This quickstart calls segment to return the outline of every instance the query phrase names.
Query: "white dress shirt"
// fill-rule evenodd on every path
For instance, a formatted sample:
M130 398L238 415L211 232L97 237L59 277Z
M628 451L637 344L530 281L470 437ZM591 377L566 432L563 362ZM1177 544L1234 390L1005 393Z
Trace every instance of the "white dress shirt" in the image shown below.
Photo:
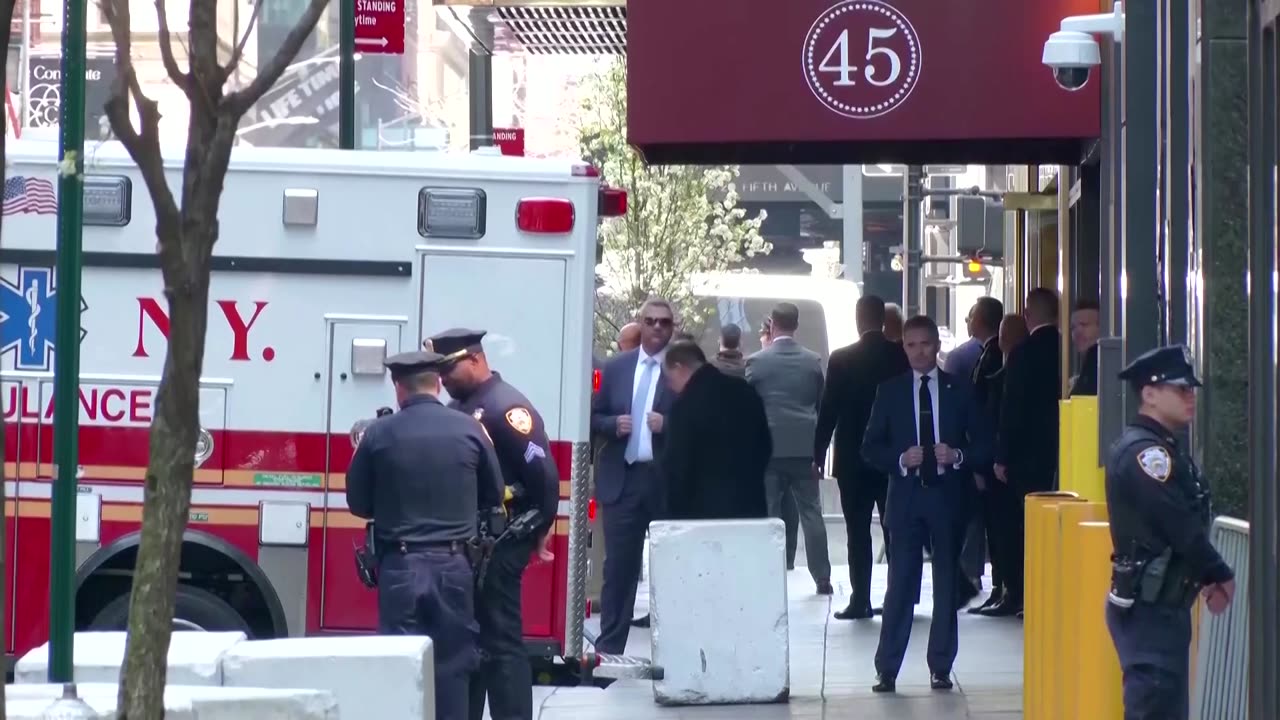
M644 406L646 415L632 418L632 433L639 433L639 444L637 454L637 462L651 462L654 458L653 454L652 433L648 426L647 413L652 412L657 388L662 379L661 374L662 363L665 356L665 347L655 356L649 356L642 346L638 350L637 363L633 379L632 398L639 389L646 367L646 360L652 358L655 364L653 369L651 382Z
M912 395L914 412L913 416L914 420L913 424L917 436L915 444L920 445L919 429L921 416L920 399L921 379L924 375L928 375L930 379L929 386L930 397L932 402L932 412L933 432L935 444L941 443L940 420L940 394L938 369L935 367L927 373L923 373L913 370L913 390ZM905 477L909 474L902 457L900 457L899 466L901 475ZM957 449L958 459L952 467L958 470L963 460L962 453ZM937 473L940 477L946 470L943 465L937 465ZM924 461L928 462L930 458L926 457Z

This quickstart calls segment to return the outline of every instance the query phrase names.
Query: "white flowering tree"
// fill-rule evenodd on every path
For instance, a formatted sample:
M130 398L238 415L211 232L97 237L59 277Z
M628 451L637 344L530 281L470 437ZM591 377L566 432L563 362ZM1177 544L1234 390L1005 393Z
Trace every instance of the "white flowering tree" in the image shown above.
M690 289L694 273L725 270L744 259L771 249L759 232L765 213L752 217L739 205L734 183L738 174L737 166L647 166L626 140L626 69L624 61L618 60L584 82L584 100L579 132L583 155L597 165L608 183L624 188L630 194L627 215L603 222L600 232L603 252L598 273L604 285L597 291L596 316L596 346L607 347L620 326L631 320L646 297L657 295L674 302L687 323L698 321L698 309Z

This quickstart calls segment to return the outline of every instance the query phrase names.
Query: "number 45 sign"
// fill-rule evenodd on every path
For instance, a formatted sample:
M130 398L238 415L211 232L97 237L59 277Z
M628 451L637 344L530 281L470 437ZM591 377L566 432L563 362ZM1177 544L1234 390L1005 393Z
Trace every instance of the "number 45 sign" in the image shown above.
M831 111L852 119L870 119L890 113L906 101L917 83L922 67L922 56L919 37L908 19L896 8L878 0L845 0L828 9L817 18L806 36L802 58L804 76L816 98Z

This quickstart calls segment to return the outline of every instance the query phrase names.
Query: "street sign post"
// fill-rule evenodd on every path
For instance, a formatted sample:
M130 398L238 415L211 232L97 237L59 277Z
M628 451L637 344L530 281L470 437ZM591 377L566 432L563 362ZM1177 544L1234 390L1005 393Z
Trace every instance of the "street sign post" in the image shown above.
M405 50L405 32L406 20L404 0L355 0L355 49L361 53L402 55Z
M73 681L73 648L75 624L75 543L78 454L80 325L82 259L84 136L85 132L86 0L68 0L64 6L62 36L60 138L57 219L57 286L55 335L57 350L54 357L54 476L52 494L50 553L50 647L47 673L49 682L62 683Z

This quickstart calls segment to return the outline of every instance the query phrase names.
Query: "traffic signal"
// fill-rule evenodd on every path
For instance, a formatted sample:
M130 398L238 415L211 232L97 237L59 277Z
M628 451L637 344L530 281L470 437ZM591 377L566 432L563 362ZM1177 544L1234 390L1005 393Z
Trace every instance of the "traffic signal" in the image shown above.
M990 280L990 272L987 267L980 258L975 257L971 257L963 262L963 274L965 279L971 281Z

